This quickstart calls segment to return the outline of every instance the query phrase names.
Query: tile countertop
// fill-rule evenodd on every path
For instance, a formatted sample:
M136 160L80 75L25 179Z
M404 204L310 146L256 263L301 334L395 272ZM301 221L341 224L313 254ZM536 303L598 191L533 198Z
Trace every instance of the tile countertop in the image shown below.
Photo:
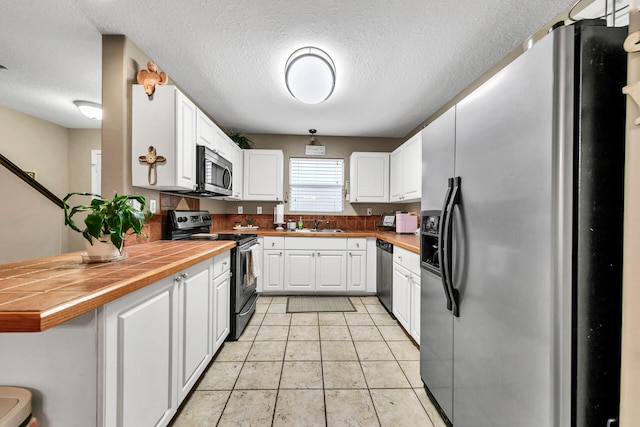
M0 264L0 332L36 332L43 331L101 306L118 298L230 249L237 244L232 241L157 241L125 248L129 258L121 261L106 263L83 263L80 252L4 264Z
M420 253L420 240L418 235L412 234L399 234L389 231L378 231L344 230L341 232L304 232L282 231L259 229L242 229L240 230L228 230L216 231L216 233L234 233L243 234L252 233L261 236L276 236L299 237L376 237L408 250L415 253Z

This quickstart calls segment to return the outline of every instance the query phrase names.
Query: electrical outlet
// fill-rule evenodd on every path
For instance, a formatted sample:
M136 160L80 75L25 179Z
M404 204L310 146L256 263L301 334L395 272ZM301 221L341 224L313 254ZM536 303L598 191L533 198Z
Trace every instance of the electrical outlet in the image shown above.
M243 206L238 206L237 209L237 213L239 214L243 214Z
M367 215L370 216L372 215L372 208L367 208Z
M262 208L263 207L259 206L257 208L257 214L262 214Z
M156 201L155 199L151 199L149 202L149 210L153 213L155 214L156 212Z

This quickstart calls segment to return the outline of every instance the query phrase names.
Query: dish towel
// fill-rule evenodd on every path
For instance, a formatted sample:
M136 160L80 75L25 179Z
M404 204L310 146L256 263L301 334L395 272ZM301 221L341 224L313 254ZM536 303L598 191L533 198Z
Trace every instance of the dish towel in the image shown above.
M260 276L259 251L258 245L253 245L249 250L246 256L247 286L251 286L254 282L256 277Z

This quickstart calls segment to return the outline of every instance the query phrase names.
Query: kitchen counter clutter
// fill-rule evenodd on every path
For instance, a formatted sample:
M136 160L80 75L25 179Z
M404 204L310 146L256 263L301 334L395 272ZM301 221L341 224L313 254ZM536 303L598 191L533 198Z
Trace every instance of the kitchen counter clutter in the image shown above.
M344 230L341 232L323 232L322 229L316 232L277 231L275 230L256 229L247 231L262 236L304 237L333 237L338 238L343 237L369 237L378 238L389 242L396 246L399 246L412 252L420 254L420 247L419 236L412 234L399 234L389 231L375 231L353 230ZM220 233L229 233L238 232L238 230L232 230L228 231L220 231Z
M224 241L201 241L195 242L158 241L126 248L128 258L119 262L84 264L79 252L0 265L0 332L36 332L46 330L90 311L148 285L232 248L236 242Z

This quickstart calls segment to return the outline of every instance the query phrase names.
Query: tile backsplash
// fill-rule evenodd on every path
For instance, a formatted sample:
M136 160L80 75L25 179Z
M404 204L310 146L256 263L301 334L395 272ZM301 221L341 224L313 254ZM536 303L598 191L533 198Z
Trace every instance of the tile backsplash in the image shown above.
M167 215L166 211L178 208L187 208L191 210L200 210L200 203L199 199L160 193L160 213L156 213L144 224L143 231L148 237L137 235L127 235L125 239L125 246L149 242L162 239L165 233ZM365 216L355 215L314 215L286 214L285 222L290 219L297 223L301 216L305 228L313 228L314 220L320 221L318 228L337 228L347 230L374 231L379 229L380 215ZM248 220L252 220L252 225L258 226L260 230L274 230L278 226L273 223L273 214L211 214L212 220L211 232L231 231L235 225L248 226Z
M380 216L360 216L316 215L297 215L291 214L285 216L285 222L290 219L297 223L302 216L304 228L313 228L314 220L320 221L318 228L336 228L354 230L358 230L375 231L380 220ZM212 215L213 222L212 227L212 231L230 230L236 225L244 226L249 225L247 219L253 220L253 225L265 230L273 230L278 226L273 221L273 214L250 214L244 215L230 214L224 215Z

